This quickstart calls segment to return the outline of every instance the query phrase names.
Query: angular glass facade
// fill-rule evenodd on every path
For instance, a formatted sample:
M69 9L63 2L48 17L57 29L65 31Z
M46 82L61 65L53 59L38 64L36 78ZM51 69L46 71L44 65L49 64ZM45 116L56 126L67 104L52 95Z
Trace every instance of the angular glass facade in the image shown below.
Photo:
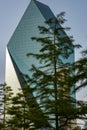
M40 47L36 44L37 43L33 41L32 42L31 37L36 36L40 35L39 34L38 25L44 25L44 23L45 19L46 21L45 16L47 17L47 15L50 11L50 13L51 17L53 14L51 13L49 8L46 6L40 3L33 0L32 0L29 5L29 6L25 12L15 31L8 44L7 47L8 54L6 54L6 79L6 83L12 86L15 86L11 83L13 80L13 79L17 80L17 78L12 78L13 72L11 68L12 67L8 68L10 66L11 66L9 62L9 59L10 59L11 64L13 64L13 69L15 70L15 74L17 70L14 66L14 62L15 63L17 67L19 72L21 72L25 74L27 74L29 73L29 69L32 63L33 64L37 62L35 61L31 58L27 58L26 54L33 51L34 52L38 52L39 48ZM44 13L44 8L46 12L45 12L46 14L42 14L43 11ZM7 72L8 71L9 69L9 72ZM40 9L41 7L41 11ZM9 58L8 57L9 54Z
M44 22L50 18L54 17L53 13L52 12L49 7L35 0L31 0L31 1L28 8L26 10L23 16L16 29L7 46L8 54L9 52L9 57L13 65L14 70L16 71L18 71L25 74L29 74L30 76L29 72L29 68L30 70L32 64L36 63L38 64L36 60L34 60L31 58L27 58L26 54L28 53L32 53L32 51L36 53L40 52L39 51L40 46L34 41L31 40L31 37L36 37L40 35L39 33L38 26L38 25L45 26L45 24ZM7 74L8 69L8 65L7 67L8 62L8 58L6 56L6 83L12 86L14 84L9 84L11 83L13 79L12 80L10 76L10 81L8 80L9 78L8 79L9 75L9 72ZM17 70L16 69L14 66L14 62L17 67ZM9 70L11 72L10 68ZM19 82L21 82L20 80Z
M55 17L54 15L48 6L41 3L35 0L31 0L31 1L23 16L20 21L18 25L9 42L7 46L7 48L8 54L5 54L10 56L6 56L6 83L12 86L14 84L10 84L13 80L13 79L17 80L18 77L18 80L20 82L19 80L22 80L22 78L17 74L21 72L22 73L31 75L31 73L29 73L29 69L30 69L32 64L38 65L38 63L34 58L34 61L32 57L28 58L26 57L27 53L31 53L33 52L38 53L40 48L40 47L36 41L32 41L31 37L36 37L40 36L38 26L46 26L44 22L49 19ZM15 71L16 79L10 76L13 75L13 70L12 72L11 68L12 67L8 68L10 65L8 62L9 62L9 59L10 59L11 64L13 64L13 67ZM73 55L69 57L69 61L72 62L74 61L74 55ZM9 72L7 72L8 71L9 69ZM10 72L11 74L8 73ZM9 66L7 65L9 64Z
M30 76L32 75L30 71L28 70L30 69L32 64L36 64L34 65L38 66L39 62L31 57L28 58L26 55L33 52L35 53L39 53L39 49L42 47L35 41L32 41L31 37L40 37L41 34L39 32L38 26L50 26L45 24L44 22L51 18L55 18L54 14L52 12L48 6L41 3L35 0L31 0L31 1L23 16L16 29L9 42L7 46L6 61L6 83L11 86L15 94L16 93L18 92L18 88L22 87L22 83L24 80L22 76L20 73L26 74ZM68 59L70 63L74 61L74 54L72 54ZM65 60L64 62L66 62Z

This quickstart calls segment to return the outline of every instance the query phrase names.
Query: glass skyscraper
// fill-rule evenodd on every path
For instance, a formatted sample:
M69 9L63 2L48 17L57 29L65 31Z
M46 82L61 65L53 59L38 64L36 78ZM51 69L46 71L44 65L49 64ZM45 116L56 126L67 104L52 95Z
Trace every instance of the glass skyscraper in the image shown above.
M23 16L20 21L9 42L7 46L6 53L6 84L11 86L14 92L14 94L18 92L18 88L21 88L24 80L24 78L20 73L26 74L30 76L31 76L31 72L28 70L30 69L32 64L34 64L38 66L38 61L34 59L31 57L28 58L26 55L29 53L36 52L34 53L39 53L40 46L35 42L37 41L32 41L31 37L39 37L40 35L38 28L38 26L46 26L45 23L45 21L49 20L51 18L55 18L54 14L53 13L50 8L46 5L39 2L35 0L31 0L31 1ZM73 54L68 58L69 62L73 62L74 60L74 54Z
M45 26L45 24L44 22L51 18L53 18L55 17L53 13L50 8L46 5L39 2L35 0L31 0L31 1L23 16L20 21L9 42L7 46L6 55L6 83L11 86L12 86L15 92L17 91L17 87L21 87L22 82L24 77L20 76L20 72L24 74L32 75L31 74L29 71L29 68L30 70L32 64L38 64L36 60L33 60L33 57L29 58L25 55L28 53L32 53L33 52L38 53L40 48L38 44L36 44L36 41L32 41L31 37L37 37L41 34L39 34L38 26ZM72 62L74 61L74 55L73 55L69 58L70 62Z
M40 48L36 42L31 40L31 36L32 37L36 36L35 37L39 36L39 33L38 26L45 26L45 24L44 22L49 19L55 17L54 15L48 6L41 3L35 0L31 0L31 1L23 16L20 21L18 25L9 42L7 46L6 55L6 83L11 86L12 86L15 93L17 91L17 87L21 88L21 84L23 79L22 75L20 78L20 72L24 74L29 74L29 69L30 69L32 64L36 63L38 62L32 59L33 58L29 58L25 55L28 53L37 52L39 52L39 48Z

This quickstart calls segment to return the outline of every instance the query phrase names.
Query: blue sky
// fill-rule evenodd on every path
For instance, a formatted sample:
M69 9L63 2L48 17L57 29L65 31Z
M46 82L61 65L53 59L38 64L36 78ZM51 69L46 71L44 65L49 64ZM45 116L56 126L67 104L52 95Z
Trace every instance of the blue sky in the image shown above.
M65 11L66 13L66 14L65 18L67 19L66 26L71 27L70 34L73 35L75 42L75 43L80 44L84 47L82 48L87 48L87 14L87 0L37 0L43 3L48 5L51 9L55 15L59 14L60 12ZM0 0L0 84L2 81L2 83L4 82L5 68L5 52L6 46L12 35L20 20L26 9L30 2L30 0ZM78 59L80 55L79 52L79 50L76 50L76 59Z

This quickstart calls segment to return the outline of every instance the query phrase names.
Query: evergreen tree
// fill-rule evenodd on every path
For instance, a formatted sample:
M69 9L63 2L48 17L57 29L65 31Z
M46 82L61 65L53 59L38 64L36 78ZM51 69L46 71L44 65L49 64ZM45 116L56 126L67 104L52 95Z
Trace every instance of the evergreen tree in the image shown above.
M2 87L2 92L1 90L2 94L2 99L1 100L2 108L1 106L2 112L1 110L2 118L2 129L4 130L8 130L9 129L8 126L7 122L9 117L9 115L7 111L8 111L9 107L11 104L11 99L13 92L12 94L12 90L11 87L6 85L7 84L3 84Z
M72 69L75 73L76 74L72 77L72 81L75 85L76 84L75 92L76 91L77 92L81 90L82 89L86 88L87 86L87 49L84 50L80 53L82 54L80 59L77 60L72 67ZM79 110L79 114L78 118L85 121L86 119L87 121L87 101L85 100L84 102L83 99L79 101L78 102L77 100L78 104L77 106Z
M18 92L15 96L12 97L12 103L10 107L9 108L8 112L10 116L10 117L7 123L8 123L10 129L11 128L13 130L19 130L17 129L22 128L23 130L30 129L28 130L33 130L35 129L34 124L31 120L30 115L30 111L28 102L29 102L31 101L26 99L29 98L29 89L30 91L29 86L28 88L26 84L23 88L23 92L20 88L19 94Z
M77 90L81 90L79 89L87 87L87 72L86 74L87 70L87 49L81 52L82 56L80 59L75 62L73 68L75 72L76 70L76 73L74 77L73 76L73 81L74 83L78 83L76 89Z
M67 36L65 32L64 31L69 28L60 27L62 26L59 24L63 24L65 20L63 17L64 16L64 12L62 12L57 18L51 19L50 19L44 23L46 23L46 27L43 27L39 26L40 33L40 37L33 37L32 40L36 40L38 45L39 43L41 46L40 52L38 54L30 53L26 55L28 56L32 56L38 60L39 61L39 65L38 66L32 65L31 72L32 70L32 77L28 77L28 82L35 90L34 95L35 99L36 97L37 103L43 112L45 116L47 121L51 124L51 129L60 130L60 128L62 128L67 126L72 123L71 122L72 119L75 119L73 113L75 110L75 105L73 105L77 102L72 98L71 93L71 89L74 87L72 81L71 83L71 78L73 75L71 72L70 68L71 64L69 61L69 57L74 54L74 47L72 38Z
M3 84L0 84L0 129L3 128L3 101L2 103L3 97Z

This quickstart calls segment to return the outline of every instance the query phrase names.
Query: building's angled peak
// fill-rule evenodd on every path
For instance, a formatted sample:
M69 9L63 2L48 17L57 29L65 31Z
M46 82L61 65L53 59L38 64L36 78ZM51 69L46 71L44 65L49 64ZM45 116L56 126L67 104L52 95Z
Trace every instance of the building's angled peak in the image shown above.
M43 3L36 0L30 0L33 1L38 5L39 4L45 6L49 8L49 6Z
M31 0L31 2L34 2L40 11L42 15L43 15L46 20L51 19L49 18L54 18L55 17L53 13L49 7L49 6L36 0Z

